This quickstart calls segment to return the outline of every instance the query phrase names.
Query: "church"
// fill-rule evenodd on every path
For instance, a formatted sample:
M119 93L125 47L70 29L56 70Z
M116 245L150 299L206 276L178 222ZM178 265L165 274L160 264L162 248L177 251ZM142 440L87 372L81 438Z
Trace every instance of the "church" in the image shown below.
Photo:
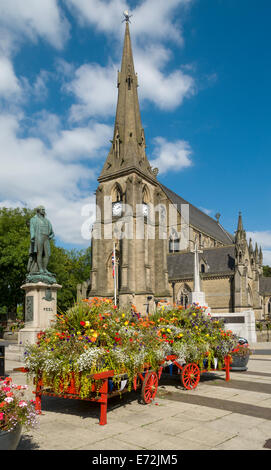
M108 297L113 299L121 306L135 305L138 311L143 314L154 311L159 302L167 302L187 306L194 281L194 251L196 245L199 253L200 289L205 295L206 302L212 311L219 313L241 312L253 309L257 320L271 314L271 278L264 278L262 272L262 250L247 241L241 213L236 218L236 231L234 235L227 232L219 222L219 214L213 219L158 181L159 169L151 167L146 154L145 134L142 125L137 88L138 78L135 72L128 18L126 24L121 69L117 76L118 96L112 144L98 180L99 185L96 191L96 219L92 231L92 261L90 279L78 287L78 298Z

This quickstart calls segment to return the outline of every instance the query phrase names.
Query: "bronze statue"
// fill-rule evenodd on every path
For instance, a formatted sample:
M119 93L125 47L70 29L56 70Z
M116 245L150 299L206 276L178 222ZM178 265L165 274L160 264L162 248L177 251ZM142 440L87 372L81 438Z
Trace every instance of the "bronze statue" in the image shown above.
M29 253L29 259L27 268L28 274L28 280L33 281L34 279L37 281L43 280L46 282L51 281L50 276L53 276L47 269L48 264L51 252L50 245L50 240L55 236L50 221L45 216L45 210L44 206L39 206L36 210L36 215L30 219L30 237L31 239ZM37 277L36 275L41 275Z

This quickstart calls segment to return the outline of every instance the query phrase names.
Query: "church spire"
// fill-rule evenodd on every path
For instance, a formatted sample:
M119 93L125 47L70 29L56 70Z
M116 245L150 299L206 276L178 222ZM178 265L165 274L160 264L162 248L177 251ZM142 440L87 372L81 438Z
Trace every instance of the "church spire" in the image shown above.
M118 79L117 83L118 89L118 97L112 145L100 176L99 181L110 178L116 174L120 175L129 171L134 170L143 175L153 180L157 180L146 157L145 149L146 148L144 131L141 120L137 89L138 85L137 76L135 72L130 33L129 26L129 16L125 16L126 23L122 58L121 69L118 73Z
M235 242L237 242L241 240L246 239L246 233L243 227L243 223L242 216L241 212L239 212L238 222L237 231L235 233Z

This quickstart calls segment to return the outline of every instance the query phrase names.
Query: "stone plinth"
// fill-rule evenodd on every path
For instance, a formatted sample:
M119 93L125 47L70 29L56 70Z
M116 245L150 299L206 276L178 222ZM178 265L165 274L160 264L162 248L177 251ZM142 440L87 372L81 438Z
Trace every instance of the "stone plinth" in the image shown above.
M25 291L25 327L19 331L18 343L23 345L27 342L32 344L36 342L38 332L51 326L51 322L55 320L57 311L57 292L62 286L58 284L51 284L51 285L41 282L36 283L26 283L20 287Z
M252 344L257 342L256 328L255 323L255 315L253 310L248 310L246 311L230 313L218 313L212 312L211 316L216 319L222 319L224 322L224 326L225 330L230 330L239 337L243 337L248 340L249 343Z

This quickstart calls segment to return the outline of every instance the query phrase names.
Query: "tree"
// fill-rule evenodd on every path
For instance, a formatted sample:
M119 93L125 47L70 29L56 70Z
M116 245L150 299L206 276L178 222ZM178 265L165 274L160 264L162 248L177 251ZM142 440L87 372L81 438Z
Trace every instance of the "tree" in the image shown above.
M29 225L30 218L34 215L34 211L20 208L12 209L2 208L0 211L0 307L6 306L10 312L16 312L17 305L24 303L24 293L21 289L21 285L25 282L26 275L30 242ZM58 291L58 307L63 311L73 304L77 293L77 284L81 283L89 278L91 265L90 247L82 250L66 250L55 245L54 241L51 241L51 255L48 270L52 272L56 275L57 282L62 285L62 289Z
M48 267L48 270L56 275L57 282L63 286L58 292L57 303L59 310L64 311L73 304L76 299L77 291L77 284L81 283L89 278L90 274L91 258L91 251L90 247L84 250L67 250L56 246L52 242L52 252Z
M23 302L24 294L20 288L24 281L26 276L26 271L28 259L29 245L29 223L30 219L35 213L28 209L12 209L2 208L0 211L0 305L8 307L9 311L16 312L17 304Z
M263 275L266 277L271 277L271 267L267 265L265 266L263 266Z

